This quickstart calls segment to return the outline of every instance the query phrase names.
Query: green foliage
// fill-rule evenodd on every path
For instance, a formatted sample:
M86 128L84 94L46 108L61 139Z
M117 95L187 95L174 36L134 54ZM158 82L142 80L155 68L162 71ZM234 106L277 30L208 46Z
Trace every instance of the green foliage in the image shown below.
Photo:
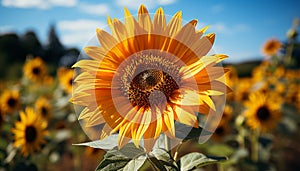
M226 157L208 157L201 153L195 152L185 155L176 162L170 154L169 152L163 149L154 149L149 155L141 148L136 148L133 143L129 143L120 149L115 148L111 150L109 150L100 164L97 168L97 170L106 171L133 171L141 169L151 168L151 170L168 171L186 171L194 169L210 164L221 162L227 159Z
M126 165L126 169L131 170L132 170L132 168L138 169L137 166L141 167L145 160L140 158L140 156L145 155L145 154L144 150L140 148L136 148L133 143L129 143L119 150L118 149L117 147L113 148L113 149L108 151L104 157L104 158L96 170L107 171L115 171L122 170Z
M183 171L188 171L210 164L212 164L227 160L227 158L225 157L208 157L201 153L195 152L191 153L190 153L182 157L181 156L180 163L180 170Z

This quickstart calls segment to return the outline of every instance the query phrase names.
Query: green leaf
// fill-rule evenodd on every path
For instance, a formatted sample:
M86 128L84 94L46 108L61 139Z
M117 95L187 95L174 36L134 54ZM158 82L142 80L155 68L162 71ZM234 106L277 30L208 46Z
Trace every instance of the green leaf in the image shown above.
M127 163L132 159L128 158L124 158L124 156L119 156L112 154L106 154L104 157L104 158L99 165L96 170L99 171L116 171L125 167Z
M176 163L168 152L164 149L155 149L151 152L151 156L152 154L160 163L162 165L169 171L174 170L179 170L177 163Z
M180 170L183 171L188 171L194 169L199 168L206 165L211 164L217 163L228 159L225 157L208 157L201 153L195 152L191 153L190 153L180 158Z
M127 163L123 170L124 171L135 171L139 169L145 162L147 158L145 157L147 156L140 156L140 157L133 159Z
M161 164L161 162L155 157L149 157L147 158L152 167L153 170L166 171L167 171L163 164Z
M186 140L192 139L194 138L198 138L201 136L199 135L205 136L212 135L212 133L204 129L199 126L198 128L191 127L184 124L183 124L176 122L175 125L176 130L175 134L176 134L175 136L181 139Z
M115 147L116 147L116 142L118 142L118 135L116 134L112 135L111 135L106 138L102 140L98 140L84 143L77 144L73 144L73 145L84 146L89 146L89 147L102 149L109 150Z
M102 161L99 165L96 170L107 171L114 171L123 170L126 166L128 170L132 170L129 168L136 167L141 167L145 161L146 159L142 162L141 161L141 156L146 154L142 148L138 148L132 143L126 144L123 148L119 149L116 147L111 150L107 151L107 152ZM129 164L129 166L126 165Z
M232 155L235 151L233 148L227 145L223 144L212 144L208 147L207 152L208 153L212 155L221 156L228 156Z

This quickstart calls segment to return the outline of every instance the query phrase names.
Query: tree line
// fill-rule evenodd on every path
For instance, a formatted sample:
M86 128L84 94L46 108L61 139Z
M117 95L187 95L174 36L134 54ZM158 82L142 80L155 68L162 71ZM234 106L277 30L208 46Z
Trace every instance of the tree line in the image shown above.
M7 33L0 36L0 79L10 78L8 76L18 77L22 71L22 67L20 68L25 61L28 55L34 56L39 56L52 68L53 72L58 66L63 65L69 67L75 62L79 54L79 50L75 48L66 48L60 41L55 29L55 25L51 25L49 30L47 43L43 44L41 42L34 31L27 31L24 35L19 35L15 33Z

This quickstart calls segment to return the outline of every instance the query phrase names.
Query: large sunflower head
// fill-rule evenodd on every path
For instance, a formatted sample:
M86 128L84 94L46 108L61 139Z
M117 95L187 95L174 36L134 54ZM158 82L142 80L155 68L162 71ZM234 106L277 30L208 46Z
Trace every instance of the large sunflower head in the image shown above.
M47 74L47 70L46 65L43 60L39 57L38 57L31 59L27 60L25 64L24 65L23 70L25 77L34 82L42 82L44 78Z
M35 108L38 115L43 116L41 117L45 119L49 119L49 118L52 114L52 109L50 101L45 97L41 97L37 99L35 103Z
M57 72L57 74L59 79L60 85L65 92L69 94L73 93L72 92L73 77L74 71L73 69L61 68L59 68Z
M19 91L15 90L5 90L1 96L0 100L1 104L0 104L2 108L4 114L5 113L11 113L19 109L20 105L20 96Z
M270 100L267 95L261 92L255 92L251 94L250 93L249 99L245 104L246 108L247 108L244 113L244 114L246 118L246 123L251 129L256 130L260 130L264 132L271 130L276 127L278 123L280 120L280 115L281 117L279 110L281 106L281 102L279 101L277 102L273 100Z
M25 156L32 154L36 151L41 150L41 145L46 143L45 139L44 138L48 133L46 129L47 125L47 122L40 117L40 116L36 114L32 108L26 108L24 113L22 110L20 113L20 121L15 122L15 127L11 130L14 134L15 143L14 141L14 147L19 148L21 149L21 153Z
M145 150L150 151L162 132L172 139L176 137L176 130L175 123L184 125L190 128L199 127L198 114L206 114L213 113L220 119L220 108L215 106L212 98L216 96L225 96L227 88L225 84L224 73L228 71L218 64L228 56L220 54L207 55L213 45L215 34L205 34L207 27L196 31L197 20L193 20L182 26L182 13L178 12L167 22L162 8L158 9L152 19L144 5L139 8L137 19L132 16L125 7L125 17L124 22L108 17L109 31L97 29L97 37L100 44L93 46L89 46L84 49L86 56L74 65L80 71L74 80L75 84L71 101L77 105L82 106L81 110L78 110L79 116L85 130L96 128L100 130L100 138L102 139L114 133L119 133L118 146L121 147L131 140L139 147L142 138ZM217 117L206 117L215 119Z

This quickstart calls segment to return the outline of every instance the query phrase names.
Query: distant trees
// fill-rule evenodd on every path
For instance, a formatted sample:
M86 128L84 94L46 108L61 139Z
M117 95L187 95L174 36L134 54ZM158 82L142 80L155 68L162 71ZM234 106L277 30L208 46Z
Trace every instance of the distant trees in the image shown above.
M65 48L64 47L61 43L56 33L55 28L53 25L50 28L48 36L48 43L45 48L45 61L47 62L56 63L56 65L59 61L60 57L62 57L63 56L65 52Z
M55 70L59 65L63 65L70 66L75 62L79 53L78 49L74 48L68 49L61 43L55 29L54 25L51 25L49 30L48 37L48 41L45 43L41 43L37 36L35 32L31 30L22 35L18 35L15 33L11 33L0 35L0 80L4 78L8 78L7 76L11 70L18 70L19 75L22 70L21 67L25 60L27 55L35 56L39 56L49 65ZM64 56L63 60L67 59L67 61L61 61ZM10 68L12 67L17 67L14 69Z

